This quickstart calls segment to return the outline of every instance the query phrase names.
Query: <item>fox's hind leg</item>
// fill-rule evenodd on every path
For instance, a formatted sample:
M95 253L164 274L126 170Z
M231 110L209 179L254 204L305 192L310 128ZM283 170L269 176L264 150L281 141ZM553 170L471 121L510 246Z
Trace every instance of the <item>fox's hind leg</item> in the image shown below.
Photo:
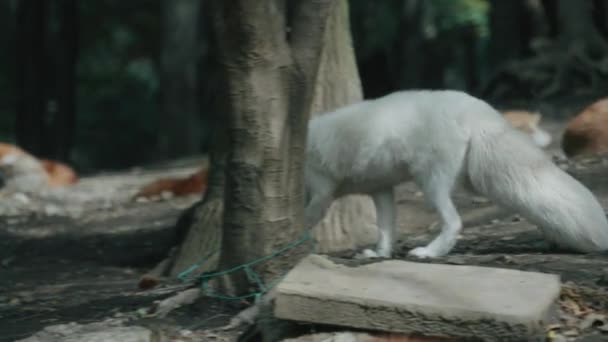
M421 187L426 199L437 211L441 220L441 233L426 246L415 248L408 253L421 258L430 257L437 257L445 255L449 253L455 245L462 228L462 222L451 198L451 194L456 182L460 179L465 153L464 147L459 153L455 153L450 156L446 156L436 155L432 162L425 168L428 172L421 172L415 175L416 183Z
M440 216L442 222L440 234L425 247L418 247L410 251L408 254L422 258L429 257L438 257L448 254L455 245L459 234L462 228L462 224L461 219L450 197L450 192L443 189L432 189L430 193L425 192L425 195L429 196Z

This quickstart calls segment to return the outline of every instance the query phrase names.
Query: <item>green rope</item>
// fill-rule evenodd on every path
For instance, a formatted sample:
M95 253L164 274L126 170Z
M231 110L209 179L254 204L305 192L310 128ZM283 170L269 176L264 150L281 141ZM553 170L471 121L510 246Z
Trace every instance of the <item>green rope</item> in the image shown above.
M198 277L201 281L201 285L205 294L210 297L226 300L238 300L254 298L256 302L267 292L279 283L287 274L283 275L269 285L265 285L260 275L254 271L252 267L259 264L275 258L311 240L313 241L313 251L316 251L316 243L307 229L301 238L274 252L268 255L261 257L250 262L239 265L226 270L199 275ZM209 280L240 271L244 270L249 281L256 284L258 291L239 296L230 296L213 292L209 287ZM182 272L177 276L181 281L186 281L192 278L192 273L197 269L201 267L208 261L210 257L219 252L217 250L206 255L201 262L191 266Z
M184 282L190 279L191 279L191 274L197 269L203 266L213 255L219 252L219 250L216 250L204 256L200 262L191 266L177 275L177 278Z

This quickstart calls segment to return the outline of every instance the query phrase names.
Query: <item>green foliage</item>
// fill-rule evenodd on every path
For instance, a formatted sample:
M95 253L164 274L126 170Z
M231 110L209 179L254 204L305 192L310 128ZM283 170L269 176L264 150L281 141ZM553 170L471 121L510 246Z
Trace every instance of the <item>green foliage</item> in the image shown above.
M400 24L403 0L384 0L380 1L358 0L350 0L350 12L352 24L351 28L353 32L355 47L360 58L366 58L378 50L388 49L400 35Z
M447 32L464 28L473 28L481 38L486 37L489 33L489 24L488 20L489 4L487 0L432 0L432 4L434 15L434 21L439 32Z

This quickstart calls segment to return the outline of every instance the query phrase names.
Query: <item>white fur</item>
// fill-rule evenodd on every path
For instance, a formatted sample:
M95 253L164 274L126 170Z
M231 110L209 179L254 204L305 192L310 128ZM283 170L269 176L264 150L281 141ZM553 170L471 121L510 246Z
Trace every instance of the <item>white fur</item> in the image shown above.
M588 189L553 164L549 158L525 135L511 127L503 117L487 103L462 92L445 91L401 91L376 99L350 105L312 119L309 124L305 175L307 198L305 221L307 228L312 228L321 220L333 200L347 194L362 193L371 195L376 206L380 235L376 250L364 254L388 257L392 254L395 225L394 185L411 179L421 188L427 200L437 211L441 218L441 233L426 246L413 249L410 254L420 257L435 257L447 254L455 245L463 224L451 198L451 191L458 182L466 185L497 203L518 212L542 229L547 239L561 246L580 252L590 252L608 249L608 222L601 206Z
M29 155L23 153L13 152L7 154L0 159L0 176L4 183L1 191L8 192L13 192L20 191L29 192L38 191L48 185L48 175L40 163L36 159Z
M0 159L0 165L10 165L14 164L17 160L18 159L18 155L15 153L8 153Z
M532 131L531 136L532 139L535 144L542 148L547 148L545 147L549 146L552 141L552 139L549 133L538 127L534 127Z

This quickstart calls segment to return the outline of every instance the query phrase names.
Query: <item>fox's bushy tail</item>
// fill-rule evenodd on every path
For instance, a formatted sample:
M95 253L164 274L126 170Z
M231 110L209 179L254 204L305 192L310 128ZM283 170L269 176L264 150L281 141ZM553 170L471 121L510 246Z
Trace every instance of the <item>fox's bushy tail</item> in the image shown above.
M528 141L521 132L511 129L497 129L487 131L475 132L472 136L467 157L467 168L469 179L475 190L497 203L515 211L540 228L547 239L564 248L584 253L608 250L608 221L603 209L593 194L578 181L555 165L541 150Z

